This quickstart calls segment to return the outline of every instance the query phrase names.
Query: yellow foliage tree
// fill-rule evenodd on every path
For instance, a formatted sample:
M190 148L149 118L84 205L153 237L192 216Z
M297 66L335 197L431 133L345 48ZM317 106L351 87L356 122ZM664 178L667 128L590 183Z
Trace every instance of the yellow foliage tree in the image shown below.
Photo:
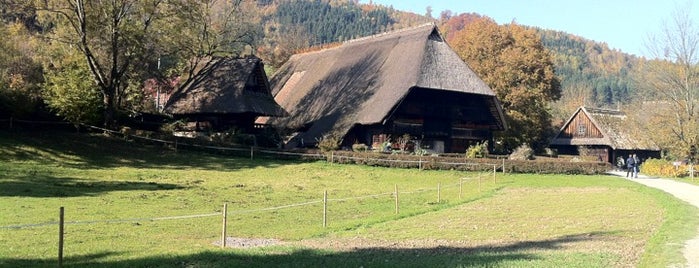
M507 131L496 137L499 144L506 150L511 150L523 144L528 145L536 149L543 149L547 143L548 137L552 130L549 109L549 103L559 99L561 94L559 81L555 76L553 63L550 54L545 49L535 31L513 23L500 26L491 19L486 17L477 20L469 24L462 30L454 33L452 46L457 53L495 92L502 104L510 127Z

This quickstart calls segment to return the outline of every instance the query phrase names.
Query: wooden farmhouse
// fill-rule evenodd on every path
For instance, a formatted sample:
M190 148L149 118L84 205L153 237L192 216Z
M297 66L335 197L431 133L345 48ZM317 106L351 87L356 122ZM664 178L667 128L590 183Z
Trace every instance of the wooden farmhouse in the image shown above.
M343 137L342 145L348 147L356 143L376 146L386 140L409 134L423 146L435 152L464 152L471 143L492 139L492 131L501 131L506 127L501 106L494 93L446 43L433 24L348 41L339 46L318 51L294 55L275 74L270 81L275 99L291 116L283 118L272 118L265 123L296 132L295 136L289 140L287 147L312 146L322 135L331 134Z
M615 163L617 157L621 157L625 160L629 154L637 154L641 159L654 158L660 158L660 149L649 137L626 121L626 116L622 111L604 109L580 107L576 111L564 125L549 146L558 150L559 154L568 154L577 155L584 154L594 157L601 157L603 161Z
M180 90L173 92L162 111L176 119L181 119L188 122L186 131L223 131L234 127L246 131L252 131L254 127L254 121L259 116L286 116L287 114L274 100L271 94L268 80L263 68L263 62L258 58L254 57L240 58L223 57L214 60L202 69L202 75Z

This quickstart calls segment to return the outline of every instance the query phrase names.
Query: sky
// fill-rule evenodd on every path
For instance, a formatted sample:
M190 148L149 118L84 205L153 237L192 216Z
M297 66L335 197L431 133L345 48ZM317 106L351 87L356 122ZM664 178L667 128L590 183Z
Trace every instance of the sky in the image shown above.
M445 10L451 10L453 14L468 13L476 13L490 17L500 24L509 23L513 21L521 25L534 26L546 29L562 31L595 41L606 43L610 48L641 56L649 56L646 46L649 35L661 35L663 23L670 21L679 8L690 10L691 18L695 24L699 24L699 0L584 0L448 0L371 0L376 4L391 6L395 9L425 15L427 6L432 7L432 16L438 18L441 12ZM369 3L370 0L363 0L359 3Z

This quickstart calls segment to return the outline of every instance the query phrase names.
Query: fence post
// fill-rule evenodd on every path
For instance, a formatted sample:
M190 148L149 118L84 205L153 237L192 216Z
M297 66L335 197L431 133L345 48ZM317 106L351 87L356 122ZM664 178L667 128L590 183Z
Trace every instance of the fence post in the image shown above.
M493 178L495 183L497 183L496 174L496 170L497 166L495 164L493 167Z
M59 212L59 232L58 253L58 266L59 268L63 267L63 257L64 237L64 207L60 207Z
M328 198L327 190L324 191L323 202L323 226L324 228L327 227L327 196Z
M226 246L227 226L227 203L224 203L223 208L222 216L223 220L222 227L221 246L221 248L225 248Z
M419 159L419 163L418 161L419 165L419 169L421 172L422 168L422 164L421 166L422 163L422 160L420 159L422 159L420 155Z
M251 146L250 155L250 159L253 160L254 158L254 146Z
M502 161L502 171L504 175L505 173L505 158L503 158Z
M331 165L334 161L334 151L331 151L330 161Z
M394 184L395 203L395 213L398 214L399 214L399 201L397 185L398 184Z

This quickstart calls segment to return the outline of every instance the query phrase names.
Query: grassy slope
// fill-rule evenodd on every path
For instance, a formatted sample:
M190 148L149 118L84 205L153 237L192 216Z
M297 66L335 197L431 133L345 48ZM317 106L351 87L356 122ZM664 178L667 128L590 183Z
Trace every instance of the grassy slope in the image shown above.
M251 266L460 266L545 267L665 266L682 261L681 244L697 227L696 210L661 193L620 179L602 176L499 175L496 183L491 176L447 171L422 171L286 161L258 160L173 151L157 146L135 146L116 140L70 134L13 134L0 131L0 227L57 221L58 207L66 206L66 220L82 222L66 226L66 263L75 266L200 266L204 267ZM0 262L0 266L35 266L54 265L57 248L56 225L20 229L0 228ZM211 244L220 236L221 217L213 216L174 220L148 220L159 217L218 213L224 202L229 204L229 236L282 239L285 245L255 249L221 250ZM321 197L326 189L329 195L328 227L323 229ZM400 214L395 214L392 192L396 184L399 188ZM265 208L309 202L317 203L281 209L258 211ZM467 178L460 199L458 182L463 176ZM437 184L441 186L441 202L437 203ZM120 222L104 222L112 219L139 219ZM377 195L358 199L343 198Z

